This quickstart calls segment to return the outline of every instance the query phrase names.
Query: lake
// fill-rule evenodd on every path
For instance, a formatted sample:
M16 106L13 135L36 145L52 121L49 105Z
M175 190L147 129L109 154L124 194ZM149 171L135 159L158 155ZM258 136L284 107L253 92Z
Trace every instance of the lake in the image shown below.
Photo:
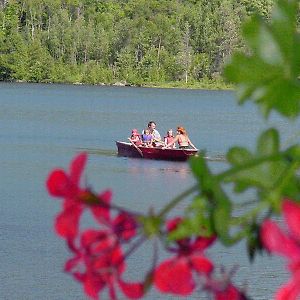
M45 180L50 170L57 166L67 168L70 161L75 154L85 150L90 154L84 180L97 191L101 191L109 187L113 189L113 201L129 209L133 207L140 212L146 212L151 208L158 210L179 193L195 183L187 163L145 160L119 157L116 154L115 140L125 140L130 134L132 128L137 128L141 131L150 120L155 120L162 137L170 127L175 130L177 125L183 125L187 130L192 141L197 147L206 151L206 156L212 169L217 172L226 167L225 156L227 149L234 145L243 145L254 149L257 135L261 130L272 126L278 128L282 134L282 145L297 142L299 123L289 124L277 115L273 115L266 121L258 113L257 108L250 104L237 107L234 93L230 91L215 91L141 88L86 86L0 83L0 119L1 177L0 262L1 266L0 281L1 299L62 299L66 300L85 299L81 286L68 275L62 272L64 262L68 256L68 251L63 241L53 233L53 219L60 210L60 202L50 197L45 190ZM237 284L248 287L248 294L254 299L271 299L274 291L288 277L281 259L268 257L257 257L254 263L250 264L246 255L244 242L233 248L225 248L217 244L208 251L208 255L218 264L222 264L228 270L235 266L239 266L234 279ZM130 260L130 277L136 280L151 261L151 247L146 247ZM144 299L178 299L175 297L161 295L152 288ZM186 204L180 204L174 213L180 213ZM200 294L195 294L191 299L198 299ZM149 188L155 192L149 194Z

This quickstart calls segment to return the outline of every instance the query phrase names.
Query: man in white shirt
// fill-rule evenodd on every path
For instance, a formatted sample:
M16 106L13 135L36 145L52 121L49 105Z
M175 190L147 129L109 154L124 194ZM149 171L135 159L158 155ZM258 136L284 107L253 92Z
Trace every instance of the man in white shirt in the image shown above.
M156 147L157 146L164 144L161 140L161 136L159 132L156 129L156 123L154 121L150 121L148 124L148 128L150 132L153 137L153 141ZM144 133L144 132L145 131L141 132Z

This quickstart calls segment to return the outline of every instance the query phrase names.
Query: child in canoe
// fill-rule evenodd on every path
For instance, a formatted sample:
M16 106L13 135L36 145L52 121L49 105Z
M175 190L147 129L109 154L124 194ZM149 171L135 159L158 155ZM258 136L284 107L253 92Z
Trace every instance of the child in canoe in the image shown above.
M174 130L170 129L167 131L167 135L164 138L164 140L165 146L170 145L169 148L176 148L176 145L174 141L173 131Z
M149 147L153 147L153 137L148 128L147 128L143 131L142 138L143 146Z
M140 135L137 129L133 129L131 133L131 136L127 139L129 139L131 143L135 144L136 146L140 146L142 145L142 141L141 140Z

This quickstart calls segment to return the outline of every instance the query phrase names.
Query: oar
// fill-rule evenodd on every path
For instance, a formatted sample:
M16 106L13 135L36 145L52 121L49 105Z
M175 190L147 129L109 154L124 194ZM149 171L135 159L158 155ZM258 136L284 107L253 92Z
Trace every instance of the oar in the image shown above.
M129 139L131 143L134 147L139 153L142 158L143 158L143 154L141 150L135 145L137 144L135 144Z

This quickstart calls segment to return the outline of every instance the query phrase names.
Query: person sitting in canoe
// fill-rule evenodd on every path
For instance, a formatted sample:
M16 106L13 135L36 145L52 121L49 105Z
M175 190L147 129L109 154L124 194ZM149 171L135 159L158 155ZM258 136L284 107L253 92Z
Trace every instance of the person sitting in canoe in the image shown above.
M184 127L180 126L178 126L177 129L177 134L173 141L165 146L164 149L169 147L175 143L177 142L179 146L179 149L188 149L190 145L194 149L198 150L197 149L191 141L188 136L187 132Z
M142 135L142 140L143 146L149 147L153 147L153 137L150 132L148 128L144 129L146 130L143 130L144 133Z
M164 138L164 140L165 146L169 144L172 145L169 147L173 148L176 148L176 144L174 142L173 130L171 129L170 128L167 132L167 134Z
M156 128L156 123L154 121L150 121L147 126L147 129L149 129L150 133L152 136L153 147L154 146L158 146L163 144L161 137L159 133ZM146 131L144 130L143 129L142 134Z
M142 144L141 137L137 129L133 129L131 133L131 137L128 138L132 144L136 145L137 146L141 146Z

